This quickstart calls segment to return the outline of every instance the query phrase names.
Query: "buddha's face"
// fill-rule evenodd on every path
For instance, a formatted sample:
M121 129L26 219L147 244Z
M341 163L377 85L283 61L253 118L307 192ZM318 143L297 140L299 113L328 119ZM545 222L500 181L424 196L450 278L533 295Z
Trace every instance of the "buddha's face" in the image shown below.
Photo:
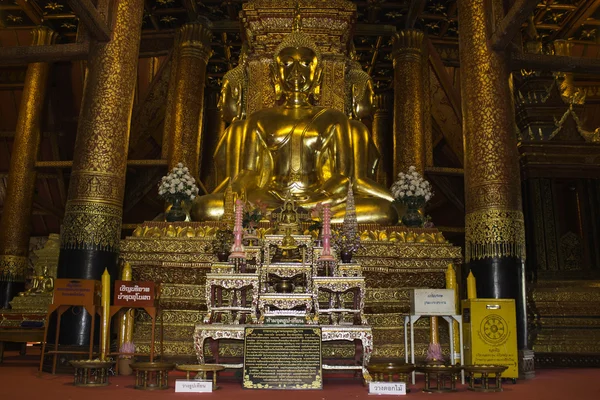
M371 116L373 111L374 97L374 91L372 82L369 80L365 88L363 96L358 100L358 94L354 95L353 93L353 110L355 115L357 119L362 119Z
M277 78L280 82L284 92L299 92L306 93L310 91L317 74L317 55L313 50L304 47L300 48L289 47L282 49L276 59L276 69Z
M240 107L239 96L234 96L233 92L234 89L227 79L223 81L223 82L217 107L220 112L221 117L225 122L230 123L232 122L234 118L239 117L240 111Z

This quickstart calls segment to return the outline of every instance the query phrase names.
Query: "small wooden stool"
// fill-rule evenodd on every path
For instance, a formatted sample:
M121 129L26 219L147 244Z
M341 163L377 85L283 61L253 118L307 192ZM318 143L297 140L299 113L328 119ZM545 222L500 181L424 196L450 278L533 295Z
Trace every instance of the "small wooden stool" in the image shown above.
M416 368L418 372L423 372L425 376L425 385L423 392L433 393L434 392L440 393L445 392L451 392L456 391L456 380L458 379L458 375L462 369L462 367L458 365L421 365ZM435 386L431 385L435 382Z
M134 388L142 390L159 390L168 388L168 372L174 368L174 364L163 362L143 362L139 363L135 363L131 364L131 368L135 371L136 382Z
M74 386L85 387L91 387L106 386L109 384L108 379L108 369L115 363L112 361L88 360L76 360L69 363L75 368L74 379Z
M504 371L508 368L507 366L485 365L468 365L463 367L464 371L468 374L468 390L480 392L503 392L501 376ZM479 385L476 384L475 374L481 374L481 380ZM493 378L488 375L494 374L495 382L491 387L489 380Z
M202 379L207 379L207 373L212 372L213 387L216 391L217 387L217 372L225 369L224 365L212 364L182 364L175 367L177 370L186 372L186 379L190 380L190 372L196 372L202 375Z

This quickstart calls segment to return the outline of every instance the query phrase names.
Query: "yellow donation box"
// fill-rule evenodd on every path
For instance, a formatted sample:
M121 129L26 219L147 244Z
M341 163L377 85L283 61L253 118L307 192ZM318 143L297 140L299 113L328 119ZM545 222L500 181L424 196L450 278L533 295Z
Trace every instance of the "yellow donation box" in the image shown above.
M518 357L515 301L511 299L470 299L462 301L463 330L464 342L464 355L465 365L503 365L509 367L501 376L508 378L518 378Z

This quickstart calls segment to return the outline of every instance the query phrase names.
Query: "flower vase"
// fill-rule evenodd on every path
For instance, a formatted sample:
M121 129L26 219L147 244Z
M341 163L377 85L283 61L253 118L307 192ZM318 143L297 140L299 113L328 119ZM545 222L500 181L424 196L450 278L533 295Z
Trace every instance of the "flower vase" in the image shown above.
M219 262L227 262L229 258L230 252L226 251L220 251L216 253Z
M166 216L166 221L169 222L176 222L185 221L186 219L186 213L183 209L181 203L181 201L175 201L174 203L173 201L171 208L167 211Z
M353 254L351 251L341 251L340 254L340 256L342 263L351 263Z
M406 211L402 218L402 223L407 227L422 227L424 222L423 217L419 211L419 210L423 205L423 199L416 197L408 197L405 201L406 207Z

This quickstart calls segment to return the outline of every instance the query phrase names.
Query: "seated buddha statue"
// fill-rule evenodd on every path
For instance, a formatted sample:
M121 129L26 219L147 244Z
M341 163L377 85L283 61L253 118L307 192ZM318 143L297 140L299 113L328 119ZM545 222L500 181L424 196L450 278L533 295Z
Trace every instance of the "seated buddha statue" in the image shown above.
M354 148L364 143L353 140L353 127L345 113L331 108L315 106L310 103L310 97L319 97L322 70L321 65L321 53L309 36L301 32L299 15L296 16L292 33L288 34L275 50L272 68L272 74L279 105L257 111L240 121L238 138L244 143L235 151L240 151L240 169L236 176L229 176L234 192L246 191L248 201L255 203L260 200L271 209L280 207L289 192L297 205L310 209L319 203L332 205L332 223L342 222L345 214L345 202L348 186L355 176L357 167L366 172L365 166L355 166ZM363 173L358 173L361 178L357 185L355 200L358 221L385 224L394 223L398 217L391 203L391 195ZM223 211L223 195L219 192L195 198L191 217L201 221L218 219Z
M46 294L51 294L54 288L54 279L49 273L47 264L42 269L41 274L33 277L32 280L31 287L26 291L19 294L21 296L39 295Z
M224 192L231 177L236 176L239 171L241 155L239 151L243 142L243 126L242 121L246 118L245 111L246 107L245 102L248 83L248 79L246 71L247 65L247 47L244 43L237 66L226 73L223 77L220 95L217 107L220 113L221 119L228 125L219 139L213 157L216 187L214 192Z
M375 176L380 156L379 151L375 145L370 131L360 120L371 117L373 110L374 89L372 80L368 73L364 71L357 61L352 60L349 64L347 76L348 92L349 97L347 114L349 115L352 132L354 168L353 181L352 179L354 193L377 196L393 201L393 198L387 189L373 180Z

